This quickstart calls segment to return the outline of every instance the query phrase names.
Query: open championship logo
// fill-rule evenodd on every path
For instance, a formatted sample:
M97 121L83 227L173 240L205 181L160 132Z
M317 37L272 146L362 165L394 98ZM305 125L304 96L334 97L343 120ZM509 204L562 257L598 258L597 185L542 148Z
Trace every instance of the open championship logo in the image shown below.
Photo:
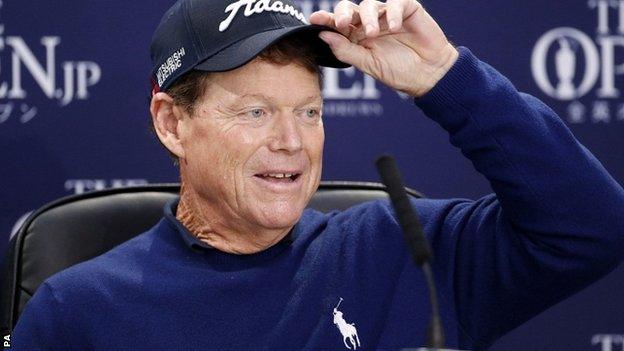
M535 82L542 92L554 99L569 102L566 119L571 123L601 123L624 122L624 104L617 101L621 94L615 83L616 76L624 74L624 63L617 64L616 56L624 47L624 1L598 0L588 0L587 5L590 10L596 11L597 19L595 38L580 30L572 27L561 27L552 29L541 36L537 41L532 52L531 65L532 74ZM595 95L596 100L582 103L578 100L591 93ZM617 23L610 23L610 13L617 13Z
M66 106L75 100L85 100L89 98L89 88L97 84L100 80L102 74L100 66L92 61L72 61L56 62L56 52L61 43L61 36L41 36L39 43L28 43L20 36L6 35L4 23L0 23L0 101L0 125L11 118L16 118L22 123L27 123L37 115L37 107L27 100L30 93L24 89L23 81L27 79L32 79L48 99L56 100L61 107ZM40 44L45 50L45 57L37 57L30 48ZM0 1L0 11L2 8L2 1Z

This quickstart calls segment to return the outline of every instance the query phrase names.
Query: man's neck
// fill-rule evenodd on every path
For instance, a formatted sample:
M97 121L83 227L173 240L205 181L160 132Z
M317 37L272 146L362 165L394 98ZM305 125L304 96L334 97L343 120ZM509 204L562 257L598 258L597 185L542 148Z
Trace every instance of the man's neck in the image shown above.
M176 218L188 229L191 234L196 236L200 240L221 251L236 254L250 254L262 251L274 245L282 239L289 233L290 229L276 231L259 228L255 230L248 228L237 229L233 228L238 223L223 223L221 216L194 192L186 187L182 181L179 201L176 213Z

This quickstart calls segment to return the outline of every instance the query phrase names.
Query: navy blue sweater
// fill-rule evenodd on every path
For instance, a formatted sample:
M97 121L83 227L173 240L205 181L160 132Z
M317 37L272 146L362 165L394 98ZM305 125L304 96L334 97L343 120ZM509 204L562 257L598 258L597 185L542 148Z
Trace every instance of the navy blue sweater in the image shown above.
M429 315L427 292L422 273L412 264L390 205L383 200L328 214L306 210L289 238L257 254L235 255L200 247L175 218L169 203L165 217L149 231L92 260L76 265L48 279L30 300L13 333L13 345L16 350L347 350L396 350L424 345ZM624 191L593 156L572 135L555 113L535 98L518 92L505 78L462 47L458 62L434 89L415 103L449 133L451 142L471 160L475 168L489 180L495 193L474 201L463 199L413 201L435 253L434 272L437 278L442 317L449 346L482 351L499 336L613 269L621 260L624 249Z

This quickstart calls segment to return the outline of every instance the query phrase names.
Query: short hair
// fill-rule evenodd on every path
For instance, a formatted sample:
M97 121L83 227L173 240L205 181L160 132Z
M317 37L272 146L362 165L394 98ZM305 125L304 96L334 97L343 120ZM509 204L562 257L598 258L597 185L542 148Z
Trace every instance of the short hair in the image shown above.
M280 40L262 51L257 57L268 62L279 65L287 65L291 63L295 63L317 76L320 86L322 86L323 76L321 68L317 62L317 55L313 47L309 42L310 38L294 35L292 35ZM173 98L173 104L180 106L192 117L195 110L195 105L207 90L212 73L198 70L193 70L186 73L179 78L168 88L164 91ZM177 156L170 152L169 153L174 159L174 163L177 164ZM149 125L154 132L153 123Z
M279 65L286 65L291 63L295 63L317 76L320 84L322 81L322 71L316 60L316 54L311 45L307 44L304 38L295 35L287 37L270 46L262 51L257 57L268 62ZM205 93L209 84L211 73L197 70L193 70L185 74L175 81L165 92L173 98L174 105L182 106L191 116L194 112L195 104L200 97Z

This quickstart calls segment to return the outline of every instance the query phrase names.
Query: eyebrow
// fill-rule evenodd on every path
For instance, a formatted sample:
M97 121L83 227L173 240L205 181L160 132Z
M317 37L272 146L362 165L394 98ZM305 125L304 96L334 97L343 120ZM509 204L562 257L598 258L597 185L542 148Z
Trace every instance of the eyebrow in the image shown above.
M262 94L246 94L236 98L232 104L236 104L246 99L253 98L261 100L268 104L273 104L273 100L266 96ZM323 100L321 95L314 95L303 98L297 105L299 106L307 104L311 102L319 101Z

